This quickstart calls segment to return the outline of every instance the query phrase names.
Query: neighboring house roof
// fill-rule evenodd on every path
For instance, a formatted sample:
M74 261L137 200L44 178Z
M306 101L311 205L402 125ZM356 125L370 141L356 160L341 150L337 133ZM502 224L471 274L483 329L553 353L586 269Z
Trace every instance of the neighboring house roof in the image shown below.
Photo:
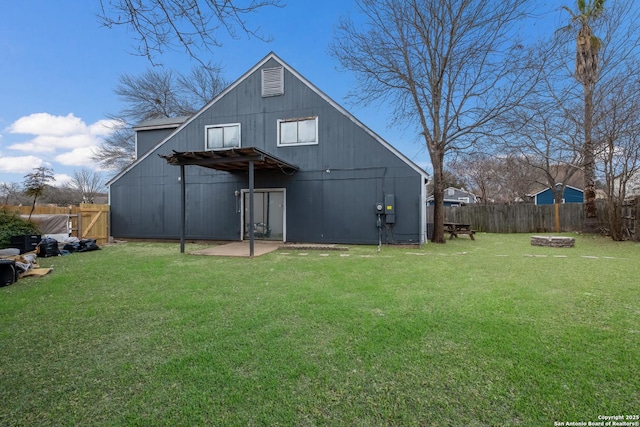
M280 63L285 69L306 85L314 92L337 110L344 115L399 158L419 174L426 180L429 176L425 171L394 147L370 129L345 109L323 92L276 55L273 51L249 70L196 113L185 121L170 134L124 169L105 184L109 186L141 162L183 128L206 111L213 105L237 87L243 81L259 69L270 60L273 59Z
M535 197L544 192L551 190L551 187L547 187L540 190L535 193L527 195L533 197ZM572 189L583 193L585 192L581 189L568 185L566 185L565 188L566 190L567 188ZM563 184L560 183L556 183L556 187Z
M578 188L569 185L565 185L561 196L562 198L562 203L582 203L584 200L584 191ZM531 196L536 205L540 205L555 204L555 195L552 188L548 187L532 195ZM555 187L560 188L562 187L562 183L557 183Z
M188 120L191 116L178 116L180 117L164 118L159 118L146 121L138 124L133 127L133 130L137 131L142 130L165 129L170 128L176 128Z

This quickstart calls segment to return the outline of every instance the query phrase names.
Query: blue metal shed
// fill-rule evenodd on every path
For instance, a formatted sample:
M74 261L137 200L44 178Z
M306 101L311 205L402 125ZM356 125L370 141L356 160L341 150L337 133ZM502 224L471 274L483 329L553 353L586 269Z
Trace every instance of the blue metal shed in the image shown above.
M563 203L583 203L584 199L584 194L583 190L567 185L564 190L563 195ZM539 205L554 204L554 193L550 187L533 194L534 201L535 205ZM557 183L556 188L563 186L561 183Z

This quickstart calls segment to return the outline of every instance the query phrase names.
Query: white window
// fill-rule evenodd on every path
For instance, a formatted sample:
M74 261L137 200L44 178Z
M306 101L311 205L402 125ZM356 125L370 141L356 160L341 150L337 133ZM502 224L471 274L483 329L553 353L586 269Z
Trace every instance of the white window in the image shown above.
M278 146L304 145L318 144L318 117L309 117L307 118L292 119L282 120L278 120Z
M262 69L262 96L265 97L284 95L284 71L283 67L275 67L273 68L268 68Z
M206 126L206 132L205 150L213 150L233 148L239 148L241 139L240 124L226 124L222 125Z

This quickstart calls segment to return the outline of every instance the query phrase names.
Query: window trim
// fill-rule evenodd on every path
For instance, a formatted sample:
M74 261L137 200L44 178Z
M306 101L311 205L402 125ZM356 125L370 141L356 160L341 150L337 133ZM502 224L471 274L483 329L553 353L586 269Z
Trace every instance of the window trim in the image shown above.
M318 125L319 121L318 116L308 116L310 117L305 117L286 119L277 119L277 147L294 147L299 146L318 145L319 141L319 127ZM305 121L310 121L315 120L315 141L311 142L281 143L281 123L287 123L295 122L297 123Z
M242 148L242 144L241 123L223 123L225 124L205 125L204 145L205 151L216 151L229 149L234 148ZM238 127L238 146L228 147L225 146L217 148L209 147L208 140L208 133L209 129L216 128L229 128L232 127ZM224 139L223 142L224 145Z

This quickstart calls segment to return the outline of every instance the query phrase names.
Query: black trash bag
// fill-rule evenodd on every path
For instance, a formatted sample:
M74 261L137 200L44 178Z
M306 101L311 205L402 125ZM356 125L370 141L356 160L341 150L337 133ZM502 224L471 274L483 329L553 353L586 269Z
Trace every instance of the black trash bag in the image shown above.
M76 252L80 249L80 245L79 242L77 242L73 241L75 242L70 242L65 244L63 248L63 250L67 251L71 253Z
M95 239L83 239L78 242L79 248L75 251L78 252L86 252L90 251L99 250L100 248L97 244Z
M45 238L40 241L37 247L36 253L38 257L47 257L58 256L61 254L59 249L57 240L50 238Z
M15 261L8 259L0 259L0 287L9 285L15 283L18 277L18 273L16 269Z

